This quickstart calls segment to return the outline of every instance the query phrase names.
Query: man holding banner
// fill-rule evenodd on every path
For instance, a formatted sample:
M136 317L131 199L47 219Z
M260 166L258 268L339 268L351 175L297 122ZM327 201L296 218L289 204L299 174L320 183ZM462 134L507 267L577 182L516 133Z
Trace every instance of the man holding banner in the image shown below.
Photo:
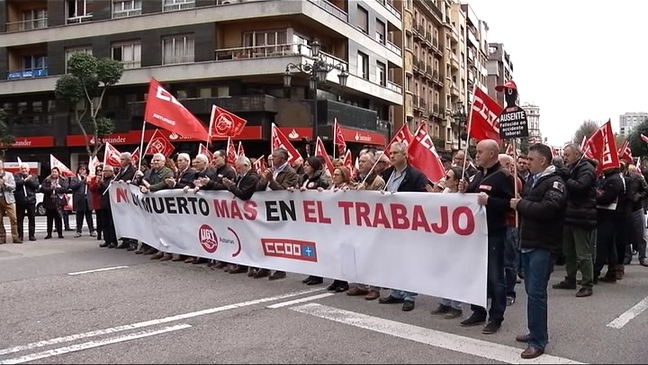
M471 179L469 184L462 180L459 186L459 192L479 193L478 200L479 204L486 207L487 216L489 257L488 258L488 292L491 299L491 306L489 314L484 307L472 305L473 314L461 323L462 326L475 326L485 323L488 315L488 323L483 329L483 334L494 334L500 329L506 307L506 290L504 260L504 255L507 227L507 215L510 210L510 201L514 196L514 182L513 177L508 170L499 163L499 144L494 140L485 139L479 142L476 149L476 160L479 170Z

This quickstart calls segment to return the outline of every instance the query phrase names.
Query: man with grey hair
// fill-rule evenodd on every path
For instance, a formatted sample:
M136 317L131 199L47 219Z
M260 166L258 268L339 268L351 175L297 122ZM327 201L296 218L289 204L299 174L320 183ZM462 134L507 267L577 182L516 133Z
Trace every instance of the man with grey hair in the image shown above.
M164 155L156 152L151 161L151 168L144 173L139 171L135 174L136 178L141 178L138 182L141 192L145 194L161 190L167 188L168 184L166 179L173 178L173 172L165 166L166 159ZM134 253L136 254L153 255L158 251L142 242L142 247Z
M23 239L24 229L23 224L26 211L28 220L28 232L30 241L36 241L35 234L35 216L36 194L40 185L38 176L30 173L30 166L26 163L22 163L20 166L20 171L15 174L14 178L16 185L16 190L13 192L16 200L16 209L18 234L21 240Z
M135 175L138 170L132 163L132 156L130 152L125 152L120 154L120 168L118 173L114 177L113 181L131 182L131 181L135 180ZM117 247L119 249L125 248L129 251L133 251L137 249L138 244L137 240L130 238L122 238L122 244Z
M0 160L0 243L6 243L6 233L4 223L4 217L6 216L9 218L13 243L23 243L18 233L16 216L14 191L16 187L14 176L4 170L4 161Z
M236 197L242 200L249 200L258 189L259 185L259 176L252 168L249 158L240 155L236 160L235 164L237 173L236 181L233 181L226 177L223 177L222 184ZM230 265L228 272L232 274L244 273L248 271L248 267L241 265Z
M558 284L553 285L554 289L576 290L577 286L577 274L579 270L582 276L581 283L581 289L576 293L576 297L585 297L593 295L593 263L591 241L591 237L597 225L596 186L596 176L594 163L584 156L578 145L570 144L563 148L564 160L568 167L559 171L565 183L567 194L567 204L564 217L563 248L565 258L566 278Z
M382 172L382 178L387 182L383 190L391 193L402 192L426 192L427 178L423 173L408 164L407 155L407 145L397 141L390 146L390 158L392 166ZM402 311L410 311L414 309L417 293L409 292L397 289L393 289L388 297L379 299L379 304L393 304L402 303Z

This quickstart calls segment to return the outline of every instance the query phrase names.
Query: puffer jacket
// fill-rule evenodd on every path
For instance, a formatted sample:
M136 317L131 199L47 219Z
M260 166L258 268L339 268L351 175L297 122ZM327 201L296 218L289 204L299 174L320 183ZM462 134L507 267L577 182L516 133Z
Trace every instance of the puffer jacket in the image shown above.
M565 224L569 225L585 227L596 227L597 223L596 192L596 186L595 165L588 159L584 158L565 168L558 169L558 173L564 180L567 193L567 206L565 212Z

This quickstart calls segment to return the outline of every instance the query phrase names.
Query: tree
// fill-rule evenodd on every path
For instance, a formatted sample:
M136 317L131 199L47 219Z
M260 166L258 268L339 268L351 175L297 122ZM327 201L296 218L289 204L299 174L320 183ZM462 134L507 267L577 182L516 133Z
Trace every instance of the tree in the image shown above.
M588 138L600 127L598 123L592 120L583 121L574 134L573 139L572 137L572 142L580 145L584 137Z
M525 156L528 154L529 150L529 145L528 138L520 138L518 147L521 155Z
M107 58L98 58L84 52L76 52L70 56L67 63L68 73L57 80L55 92L57 98L66 102L73 108L75 121L80 128L86 141L86 148L90 159L96 156L99 149L103 145L102 138L114 132L114 122L110 119L99 115L106 90L119 82L123 73L123 65L117 61ZM92 138L88 138L89 134Z
M648 156L648 143L642 140L641 135L648 136L648 118L646 118L633 129L627 138L630 147L632 151L633 157L643 157Z
M15 142L15 137L9 133L9 129L7 125L7 116L6 112L2 109L0 109L0 145L3 151L12 146Z

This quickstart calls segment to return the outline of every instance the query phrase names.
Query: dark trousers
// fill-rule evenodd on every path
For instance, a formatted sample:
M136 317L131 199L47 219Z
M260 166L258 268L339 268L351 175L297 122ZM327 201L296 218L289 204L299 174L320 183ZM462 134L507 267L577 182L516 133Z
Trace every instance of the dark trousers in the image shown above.
M47 235L52 235L53 225L55 225L56 231L60 237L62 234L62 228L63 224L62 217L62 211L57 209L46 209L47 225Z
M69 225L69 219L70 211L62 209L61 212L62 222L64 225L65 230L71 230L70 226Z
M18 234L20 238L23 238L24 230L24 219L26 215L28 219L28 232L29 237L35 237L35 204L31 204L16 204L16 210L17 222Z
M518 227L507 227L507 233L504 258L505 256L505 269L506 291L507 297L516 298L515 285L516 287L518 268L520 266L519 257L519 244Z
M614 215L606 214L604 219L599 220L597 228L596 255L593 271L593 277L595 281L598 278L604 266L607 264L615 265L618 261L616 245L617 241L617 230L616 225L619 224L620 219Z
M489 247L488 258L487 289L488 296L491 300L491 306L489 312L483 307L471 305L471 308L475 315L485 319L489 315L489 321L499 323L503 321L506 308L506 288L504 262L504 256L506 237L506 231L499 233L491 233L488 237L488 249Z
M93 218L91 210L87 209L87 202L86 204L86 209L82 210L77 210L76 213L76 232L78 233L82 233L83 220L85 218L88 228L91 233L95 231L94 226Z
M100 228L103 233L103 237L105 242L109 244L117 244L117 240L114 223L112 215L111 209L101 209L99 211L101 215L101 228Z
M96 224L96 228L99 241L100 240L102 236L103 228L103 222L102 224L103 216L102 209L97 209L95 210Z

